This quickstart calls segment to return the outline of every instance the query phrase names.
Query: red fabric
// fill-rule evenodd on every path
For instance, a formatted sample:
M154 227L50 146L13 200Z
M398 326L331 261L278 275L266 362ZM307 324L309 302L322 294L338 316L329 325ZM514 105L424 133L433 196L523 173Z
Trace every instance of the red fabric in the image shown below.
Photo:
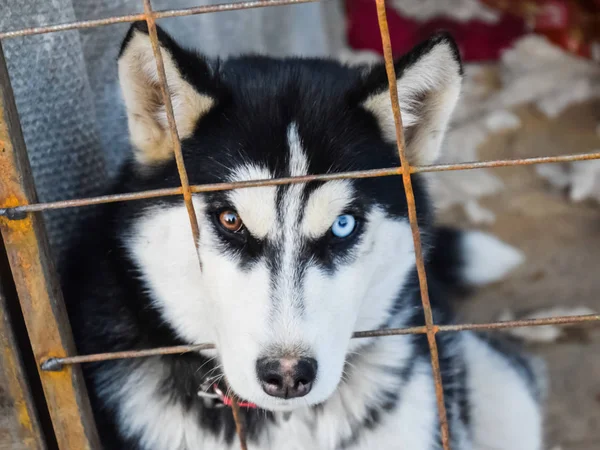
M531 4L535 4L538 11L532 19L532 31L546 36L550 41L568 51L587 58L592 57L592 49L595 44L600 49L600 0L480 0L490 6L500 8L506 11L498 22L491 24L476 20L463 23L441 18L420 22L401 16L397 10L391 7L386 7L394 56L401 55L434 32L444 29L451 32L457 41L465 61L482 61L498 59L502 51L527 32L525 21L521 18L527 9L531 10ZM381 40L377 20L375 0L346 0L348 26L347 33L349 45L356 50L370 50L382 53Z
M220 397L220 399L225 406L231 407L233 403L232 398L224 394L219 388L217 384L214 384L213 387L214 392ZM237 405L241 408L257 409L258 408L256 404L239 400Z
M540 10L535 20L534 32L545 35L552 42L566 50L586 58L591 58L593 44L600 46L600 0L537 0Z
M238 406L241 408L257 409L258 408L256 404L248 402L238 401ZM224 396L222 400L223 404L227 406L231 407L233 402L231 398L232 397Z
M538 30L548 30L565 29L569 24L570 13L569 6L564 1L558 0L545 0L540 3L540 12L537 14L536 19L535 28Z
M522 19L508 15L503 15L497 23L491 24L476 20L460 23L446 19L434 19L423 23L401 16L394 8L386 7L394 57L406 52L419 42L425 39L436 31L443 30L450 31L457 41L464 61L479 61L494 60L498 58L502 50L510 47L513 42L525 33L525 24ZM374 0L346 0L347 12L347 30L348 42L351 47L358 50L371 50L382 54L382 47Z

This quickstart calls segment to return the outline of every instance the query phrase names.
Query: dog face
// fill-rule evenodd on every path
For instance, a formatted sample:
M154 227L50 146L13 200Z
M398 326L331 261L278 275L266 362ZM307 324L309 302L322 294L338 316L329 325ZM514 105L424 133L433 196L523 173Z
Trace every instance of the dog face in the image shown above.
M402 302L402 288L414 271L414 252L401 177L397 176L258 187L198 194L193 198L200 237L195 250L187 212L180 199L163 200L144 205L131 222L124 242L162 318L182 340L191 343L215 342L220 363L228 383L239 396L272 411L319 403L331 395L341 381L347 356L365 342L351 339L353 331L385 327ZM392 167L399 165L385 67L349 68L330 61L244 57L222 62L209 61L180 47L159 29L160 46L188 175L192 184L231 182ZM124 42L119 61L119 72L135 157L129 183L129 189L153 189L179 185L151 44L144 24L134 24ZM456 48L448 36L436 36L396 62L399 99L402 106L408 157L412 164L428 164L437 158L443 134L460 90L461 68ZM420 221L426 228L429 216L420 182L414 182Z

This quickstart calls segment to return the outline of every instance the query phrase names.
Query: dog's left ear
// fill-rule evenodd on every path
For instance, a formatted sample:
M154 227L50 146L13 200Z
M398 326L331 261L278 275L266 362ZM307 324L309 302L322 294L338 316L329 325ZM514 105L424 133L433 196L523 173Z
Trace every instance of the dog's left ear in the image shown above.
M424 165L433 163L439 156L442 140L460 93L463 70L458 49L453 39L447 33L436 35L418 46L394 63L406 145L407 158L412 165ZM367 91L363 95L362 106L374 115L379 125L383 138L390 142L396 142L396 135L386 72L383 63L371 68L364 79L363 87Z
M142 167L156 165L173 158L173 149L165 107L159 81L158 71L146 22L142 21L133 24L123 42L118 61L119 79L126 108L130 137L137 163ZM216 90L211 68L205 59L194 53L181 48L167 33L157 27L158 40L175 119L180 139L184 139L190 136L198 123L217 103Z

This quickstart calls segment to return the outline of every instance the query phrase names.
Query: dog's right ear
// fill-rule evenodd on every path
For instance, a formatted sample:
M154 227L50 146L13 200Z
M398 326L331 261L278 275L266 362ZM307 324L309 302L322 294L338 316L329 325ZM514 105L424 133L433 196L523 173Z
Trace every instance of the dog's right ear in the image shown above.
M441 144L452 113L457 103L460 94L463 71L458 47L453 38L447 33L440 33L418 45L408 53L394 62L397 81L398 100L400 104L406 143L406 154L411 164L418 165L433 164L438 158L442 148ZM382 63L374 66L365 72L362 107L373 115L379 126L383 139L391 143L396 144L396 130L392 108L386 66Z
M119 79L126 108L131 143L134 148L136 161L142 166L150 166L170 160L174 157L172 144L164 102L159 83L158 71L146 22L140 21L133 24L123 42L118 61ZM167 82L180 139L185 139L192 134L199 120L213 108L217 101L215 85L211 69L207 62L197 54L183 49L165 32L157 26L157 31Z

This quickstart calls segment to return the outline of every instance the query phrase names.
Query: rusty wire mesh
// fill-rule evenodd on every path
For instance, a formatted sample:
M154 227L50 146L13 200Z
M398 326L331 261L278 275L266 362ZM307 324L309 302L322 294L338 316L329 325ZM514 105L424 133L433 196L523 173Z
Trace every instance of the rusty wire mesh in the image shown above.
M422 166L410 166L405 154L404 138L397 92L391 44L386 15L385 0L375 0L384 53L384 57L396 130L397 143L400 166L380 169L273 179L200 185L190 185L188 179L170 97L156 30L156 19L271 6L289 5L314 2L319 0L263 0L218 4L174 10L153 11L150 0L143 0L144 13L0 32L0 40L11 38L145 20L148 25L150 38L158 70L159 82L167 116L181 187L43 203L21 204L0 208L0 215L9 220L22 220L29 213L49 210L176 195L182 195L189 217L196 250L200 232L192 200L192 194L213 191L341 179L392 176L402 176L406 195L425 321L425 326L404 328L370 330L355 332L352 338L361 338L415 334L425 334L428 340L434 377L443 448L450 450L450 440L444 400L443 387L435 337L437 333L470 330L484 330L547 325L572 325L590 322L600 322L600 315L570 316L476 324L436 325L433 320L428 293L424 261L421 249L419 228L417 224L415 199L412 189L411 175L415 173L463 170L600 159L600 152L571 155ZM182 353L214 348L214 343L198 344L88 355L42 358L39 362L42 371L59 371L67 366L89 362ZM234 397L232 409L242 450L247 448L244 426L237 401ZM199 271L202 266L199 258Z

